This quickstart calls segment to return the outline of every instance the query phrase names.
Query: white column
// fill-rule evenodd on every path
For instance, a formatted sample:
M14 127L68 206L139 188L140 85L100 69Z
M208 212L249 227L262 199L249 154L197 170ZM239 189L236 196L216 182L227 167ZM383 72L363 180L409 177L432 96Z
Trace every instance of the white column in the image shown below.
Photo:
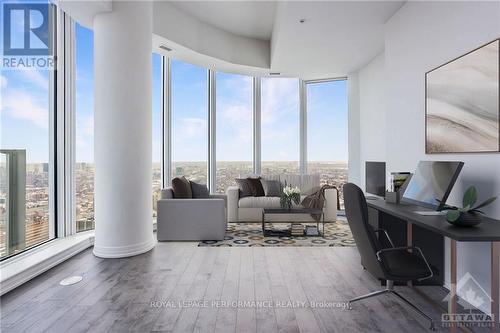
M151 250L155 244L152 227L152 62L152 2L114 1L112 12L96 15L94 19L95 105L94 127L95 167L95 237L94 254L99 257L110 258L133 256Z

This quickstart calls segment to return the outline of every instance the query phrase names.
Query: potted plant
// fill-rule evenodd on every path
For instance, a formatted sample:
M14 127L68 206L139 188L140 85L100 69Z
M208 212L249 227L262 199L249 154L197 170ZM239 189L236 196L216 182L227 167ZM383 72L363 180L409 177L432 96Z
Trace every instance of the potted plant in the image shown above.
M463 208L455 207L449 207L446 216L446 220L450 223L459 226L473 226L479 224L481 221L481 214L484 214L480 209L490 204L497 199L494 197L490 198L479 205L474 206L477 200L477 191L474 186L470 186L464 194L463 199Z
M282 191L280 199L280 204L282 208L291 209L294 202L297 206L300 202L301 197L300 196L300 190L298 187L286 186L285 186Z

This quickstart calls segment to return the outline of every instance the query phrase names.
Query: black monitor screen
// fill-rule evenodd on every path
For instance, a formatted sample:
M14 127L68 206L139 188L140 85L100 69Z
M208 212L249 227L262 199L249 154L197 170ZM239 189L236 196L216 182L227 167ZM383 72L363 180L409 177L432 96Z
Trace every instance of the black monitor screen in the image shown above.
M448 161L420 161L415 172L408 185L402 198L406 201L412 202L420 205L435 208L439 210L443 208L457 178L463 166L464 162Z
M365 166L366 182L365 186L367 193L383 197L385 196L386 184L386 166L385 162L369 162L367 161Z

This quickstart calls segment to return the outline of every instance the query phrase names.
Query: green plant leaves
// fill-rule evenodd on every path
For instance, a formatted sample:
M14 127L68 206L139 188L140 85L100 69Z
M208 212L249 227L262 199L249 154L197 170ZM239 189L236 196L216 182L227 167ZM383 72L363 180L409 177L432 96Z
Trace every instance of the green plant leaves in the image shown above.
M477 200L477 191L475 187L476 186L470 186L466 191L463 197L463 206L464 208L468 206L469 206L469 209Z
M496 200L496 197L493 197L487 200L475 207L473 208L476 210L480 208L484 207L490 204Z
M460 216L461 212L457 210L450 210L448 211L447 212L446 217L448 221L453 222L457 220Z

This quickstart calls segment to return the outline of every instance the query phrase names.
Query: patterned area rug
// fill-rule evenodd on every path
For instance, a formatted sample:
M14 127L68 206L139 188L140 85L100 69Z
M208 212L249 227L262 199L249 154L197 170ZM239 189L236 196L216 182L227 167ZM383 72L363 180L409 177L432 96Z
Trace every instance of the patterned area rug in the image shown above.
M325 224L325 237L304 236L276 237L264 237L262 233L262 228L261 223L229 223L226 234L225 239L221 241L202 241L197 246L212 246L217 247L226 246L238 246L242 247L263 246L277 246L281 247L290 246L292 247L297 246L315 246L332 247L355 246L355 243L345 218L336 222ZM289 224L281 223L275 224L267 224L266 228L282 229L291 227ZM309 223L303 223L304 226ZM316 225L314 222L310 225ZM321 224L319 229L322 230Z

